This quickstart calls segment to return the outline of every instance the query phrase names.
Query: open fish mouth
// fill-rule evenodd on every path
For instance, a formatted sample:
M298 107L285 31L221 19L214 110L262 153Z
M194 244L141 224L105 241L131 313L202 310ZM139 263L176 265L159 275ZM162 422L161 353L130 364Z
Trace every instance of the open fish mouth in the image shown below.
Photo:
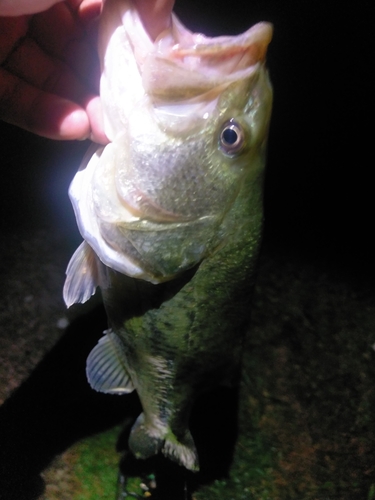
M176 42L167 48L162 43L154 49L145 60L142 72L144 89L156 99L169 100L189 99L209 93L219 93L231 83L248 77L256 71L265 58L268 46L271 40L273 28L271 24L263 22L257 24L242 34L235 36L225 36L210 38L200 34L193 34L187 31L176 18L174 24L173 38Z

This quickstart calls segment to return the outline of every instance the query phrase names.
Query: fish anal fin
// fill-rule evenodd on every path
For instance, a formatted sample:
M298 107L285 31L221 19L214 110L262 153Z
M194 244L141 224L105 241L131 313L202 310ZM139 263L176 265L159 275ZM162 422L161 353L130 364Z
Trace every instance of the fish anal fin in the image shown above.
M85 240L76 250L71 258L66 271L66 278L63 290L63 298L68 308L75 303L84 303L94 294L98 285L98 259L95 253Z
M129 447L136 458L142 459L146 459L160 452L173 461L192 471L198 471L199 467L198 456L193 439L189 430L187 429L183 438L178 438L167 425L154 425L156 426L147 425L143 412L138 418L133 427L129 439Z
M113 332L109 330L99 341L97 345L92 350L87 358L86 369L87 378L89 383L94 390L110 394L116 394L120 395L129 393L133 391L134 387L126 367L126 360L124 352L124 348L121 339Z

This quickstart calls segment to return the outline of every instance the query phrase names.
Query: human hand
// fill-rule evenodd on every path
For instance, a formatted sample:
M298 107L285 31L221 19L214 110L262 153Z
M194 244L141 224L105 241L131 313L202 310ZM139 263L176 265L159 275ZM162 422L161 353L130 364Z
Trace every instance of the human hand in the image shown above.
M0 14L14 15L14 17L0 17L0 118L37 134L54 139L81 139L90 138L97 142L104 143L108 142L103 130L98 92L99 77L100 73L96 47L96 31L93 19L100 14L101 0L69 0L58 3L54 0L21 0L9 2L0 0ZM48 10L35 13L33 11L50 7Z
M22 0L14 1L0 0L0 17L0 30L0 119L16 125L37 134L53 139L83 139L90 138L96 142L106 144L108 140L104 133L98 92L100 72L96 46L97 23L95 21L100 12L102 0ZM135 0L136 6L151 37L155 38L158 34L169 26L174 0Z

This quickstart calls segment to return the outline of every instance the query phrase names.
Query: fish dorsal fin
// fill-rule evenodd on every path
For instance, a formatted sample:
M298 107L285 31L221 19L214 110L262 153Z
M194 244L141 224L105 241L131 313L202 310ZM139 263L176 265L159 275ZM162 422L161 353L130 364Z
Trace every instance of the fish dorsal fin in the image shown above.
M90 353L87 359L86 368L86 372L89 383L94 390L101 392L112 394L123 394L132 392L134 387L126 367L126 360L124 352L124 347L119 337L109 329Z
M77 249L71 258L66 271L66 278L63 290L63 298L68 308L75 303L84 303L94 294L98 285L98 266L97 257L95 253L85 240Z

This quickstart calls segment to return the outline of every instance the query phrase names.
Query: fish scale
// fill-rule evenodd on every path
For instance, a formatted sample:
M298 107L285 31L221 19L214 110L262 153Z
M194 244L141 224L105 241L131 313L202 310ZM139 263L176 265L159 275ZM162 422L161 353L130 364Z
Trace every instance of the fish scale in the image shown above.
M130 176L133 184L138 186L140 190L150 197L169 211L190 217L196 217L218 212L224 203L226 204L230 190L235 191L236 185L230 176L223 177L223 171L211 160L212 150L204 137L187 137L182 143L163 144L159 145L159 154L163 159L163 163L159 165L154 161L155 155L155 144L148 144L138 148L137 144L131 146L131 152L129 162L132 166L132 170L126 168L117 182L128 185ZM207 168L202 172L195 158L200 158L200 162L205 162ZM229 185L224 187L225 182ZM202 197L201 192L206 194Z

